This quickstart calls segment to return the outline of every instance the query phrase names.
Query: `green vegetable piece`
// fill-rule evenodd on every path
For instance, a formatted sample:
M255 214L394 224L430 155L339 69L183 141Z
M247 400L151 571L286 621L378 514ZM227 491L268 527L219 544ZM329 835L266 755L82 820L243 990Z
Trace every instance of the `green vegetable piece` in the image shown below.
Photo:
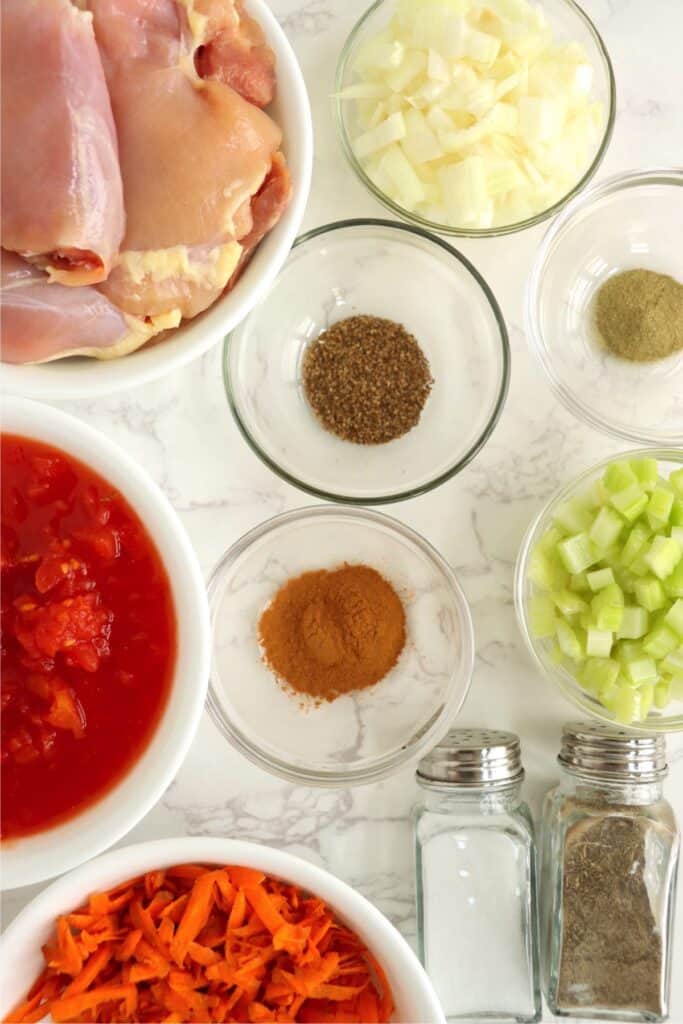
M639 688L638 692L640 699L640 704L638 714L638 720L643 721L646 719L653 705L654 697L655 685L651 683L643 685Z
M670 538L655 536L645 555L645 562L659 579L663 580L673 572L683 556L683 551L676 541Z
M574 661L580 661L584 656L584 650L582 646L578 632L573 629L566 621L560 619L557 623L556 631L558 643L562 653Z
M683 646L666 655L660 662L660 668L664 671L671 674L674 678L683 678Z
M646 609L636 606L628 606L624 606L622 620L617 635L618 639L628 639L633 640L641 638L647 633L649 626L649 615Z
M550 646L548 653L551 663L558 666L562 664L564 660L564 655L558 643L555 641Z
M665 616L664 621L679 637L683 638L683 598L677 600L671 607Z
M673 572L662 581L662 587L668 597L672 599L683 597L683 560L681 560Z
M553 554L557 545L566 535L566 531L562 531L554 526L550 526L546 531L538 543L540 550Z
M653 612L664 607L666 603L666 597L662 583L653 576L649 576L643 579L638 579L635 584L634 592L637 600L641 607L649 612Z
M612 647L614 635L611 631L588 628L587 632L586 647L586 652L589 657L608 658L610 654Z
M624 593L617 584L610 584L597 593L591 601L591 608L595 628L602 630L609 630L615 632L620 629L623 617L624 601Z
M600 551L607 549L617 541L624 526L623 520L618 514L605 505L597 515L589 531L589 538Z
M668 482L676 491L681 498L683 498L683 467L673 471L669 476Z
M528 572L529 580L542 590L549 591L560 589L566 586L570 576L553 553L548 553L539 546L532 552Z
M548 638L555 636L557 619L554 602L546 595L536 595L531 597L529 605L530 628L534 637L541 638Z
M671 700L683 701L683 677L676 677L670 680L670 694Z
M652 458L639 458L630 460L630 466L642 488L648 491L653 491L657 485L658 479L658 464L656 459Z
M588 590L587 573L580 573L571 576L569 586L570 590L576 593L582 593Z
M588 606L587 602L576 594L566 589L562 589L564 590L552 592L550 596L553 602L563 615L567 617L579 614L587 610Z
M614 713L619 693L621 688L616 683L612 683L604 686L598 693L598 699L606 708Z
M623 548L619 559L621 564L626 567L630 566L635 559L645 548L647 543L651 536L651 531L647 525L643 523L638 523L632 529Z
M597 694L606 688L614 685L618 677L620 669L619 663L608 657L589 657L578 671L577 678L584 689Z
M673 526L683 526L683 498L675 498L670 515L670 521Z
M645 553L643 552L635 558L628 570L632 575L634 577L639 578L643 578L649 575L649 566L645 559Z
M635 521L642 513L646 508L648 504L648 498L647 494L638 483L634 483L624 489L612 494L610 498L610 504L629 522Z
M598 559L598 555L587 533L583 532L567 538L558 544L557 550L562 563L570 574L579 574L595 563Z
M643 641L643 649L649 656L658 660L663 658L678 647L680 643L680 637L666 624L662 624L657 626L647 634Z
M552 514L553 522L563 530L565 534L576 534L587 530L590 526L593 518L590 511L580 499L573 498L557 507Z
M671 685L669 681L662 680L654 686L654 705L661 710L667 706L671 698Z
M670 537L676 541L683 550L683 526L672 526L670 532Z
M629 724L639 718L640 700L638 692L627 686L619 688L619 692L615 701L613 712L617 721L625 724Z
M615 582L614 572L610 567L589 572L585 576L587 584L591 591L596 592L600 591L605 587Z
M629 486L638 482L638 477L627 460L620 460L611 463L607 468L603 476L603 483L606 489L610 492L617 492L626 488Z
M653 658L649 658L645 657L629 662L625 667L626 676L633 686L639 686L656 682L658 678L657 667Z
M653 529L663 529L668 523L674 500L674 496L672 492L661 487L657 487L651 494L646 510L648 521Z

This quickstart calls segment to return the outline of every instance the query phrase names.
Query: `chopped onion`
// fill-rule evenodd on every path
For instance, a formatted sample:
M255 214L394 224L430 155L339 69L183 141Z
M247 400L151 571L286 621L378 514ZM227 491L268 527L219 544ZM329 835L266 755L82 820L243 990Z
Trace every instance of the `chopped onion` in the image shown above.
M354 104L356 130L352 148L374 185L402 207L433 221L455 227L501 226L529 218L561 199L584 173L605 120L603 105L591 99L594 71L582 46L578 42L556 43L542 10L522 0L399 0L390 27L362 44L353 68L357 78L338 95L341 100Z

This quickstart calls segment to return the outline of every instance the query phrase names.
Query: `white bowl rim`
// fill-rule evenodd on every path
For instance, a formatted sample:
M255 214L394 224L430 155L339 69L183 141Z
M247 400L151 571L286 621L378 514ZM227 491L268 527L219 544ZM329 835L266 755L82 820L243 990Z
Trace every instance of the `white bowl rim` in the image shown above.
M597 701L593 701L588 693L583 693L577 680L557 666L550 667L541 657L530 628L525 593L527 567L540 526L557 504L571 498L579 488L614 462L640 458L653 458L659 461L678 461L683 463L683 451L671 446L661 446L655 447L643 447L620 452L607 456L587 467L554 491L531 521L524 534L516 559L513 576L513 599L518 627L532 661L543 677L554 682L562 694L574 707L607 724L614 725L615 721ZM664 714L660 717L648 717L644 722L635 724L619 722L619 728L639 732L667 732L683 730L683 715L675 716L674 720Z
M374 509L340 504L321 504L301 507L274 515L246 532L227 548L211 572L207 586L211 617L212 647L212 662L207 701L208 714L221 735L253 764L293 784L332 788L364 785L390 777L406 766L414 763L443 738L462 708L471 688L475 655L475 633L470 605L455 571L441 553L416 530L396 518ZM463 685L459 695L451 692L437 718L421 733L412 746L404 745L396 752L376 758L367 766L317 772L311 769L296 769L283 760L268 757L233 725L221 709L214 695L216 670L213 655L213 636L216 593L220 576L255 542L284 525L309 518L322 519L335 516L383 527L401 536L428 557L443 576L450 589L457 607L460 632L459 644L461 653ZM452 686L455 672L448 682Z
M17 916L0 939L0 976L4 976L0 991L5 993L11 980L29 956L34 934L54 925L56 917L77 907L89 893L153 869L185 862L236 864L252 867L293 882L325 900L353 929L358 929L361 918L364 940L386 969L389 955L394 965L387 973L410 975L410 985L417 990L421 1024L445 1024L445 1017L433 988L421 964L403 936L368 899L330 872L295 855L262 844L229 838L207 837L180 837L153 840L113 850L88 862L53 882L33 899ZM4 1017L10 1007L6 1005L0 1009L0 1016ZM16 998L10 997L7 1002L13 1006ZM35 944L38 955L42 939Z
M236 327L268 291L281 269L301 225L309 196L313 162L313 128L310 101L300 66L286 34L265 0L247 0L247 7L263 29L270 45L275 53L279 77L285 80L294 97L291 107L296 113L298 137L284 142L285 151L289 144L296 146L299 173L293 177L293 192L291 200L282 218L257 248L254 260L268 252L268 259L255 282L238 295L249 272L249 266L234 291L222 296L199 319L185 321L173 335L157 346L146 347L130 355L142 357L133 361L127 356L111 361L94 359L54 374L52 380L46 375L49 364L0 364L2 372L2 390L8 393L38 399L72 400L112 394L151 382L198 359Z
M152 809L180 769L194 737L204 707L210 667L211 635L207 595L202 572L187 533L170 503L159 487L134 459L96 429L62 410L27 399L11 397L2 400L2 431L38 439L70 453L69 444L62 439L62 432L76 434L99 454L90 462L80 454L72 453L107 479L107 470L101 467L101 461L119 465L138 495L143 495L154 505L156 525L163 524L180 555L179 563L183 568L176 581L165 563L171 585L176 592L180 587L188 596L187 632L195 639L192 648L193 664L197 666L190 681L178 677L181 655L179 637L175 673L167 703L148 745L118 782L98 799L73 816L47 829L6 841L2 846L2 880L4 888L11 889L45 880L72 868L117 842ZM136 787L124 806L117 805L115 820L105 804L115 800L118 789L134 777L138 766L143 762L172 707L174 692L184 694L183 716L172 746L167 743L154 771L154 782L147 787ZM74 825L95 820L102 817L89 841ZM119 488L137 512L137 502L130 490ZM70 852L60 855L60 837Z
M600 180L587 188L572 199L551 223L544 235L538 248L526 283L523 300L525 333L529 349L540 364L554 392L565 407L576 417L602 433L638 444L665 447L683 443L683 436L663 436L655 430L629 428L628 424L614 422L597 413L557 376L538 321L537 307L541 292L541 280L551 250L555 242L576 214L589 208L595 200L643 185L661 184L683 187L683 167L655 167L630 169Z

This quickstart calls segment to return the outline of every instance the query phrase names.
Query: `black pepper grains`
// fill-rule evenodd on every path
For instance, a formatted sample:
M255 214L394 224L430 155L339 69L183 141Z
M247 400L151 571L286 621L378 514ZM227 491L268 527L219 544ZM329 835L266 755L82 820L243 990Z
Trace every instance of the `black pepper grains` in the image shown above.
M428 362L417 341L402 325L387 319L366 315L357 315L339 321L319 336L306 352L303 362L303 386L308 401L321 424L329 431L345 440L360 444L382 444L403 436L417 424L433 383Z

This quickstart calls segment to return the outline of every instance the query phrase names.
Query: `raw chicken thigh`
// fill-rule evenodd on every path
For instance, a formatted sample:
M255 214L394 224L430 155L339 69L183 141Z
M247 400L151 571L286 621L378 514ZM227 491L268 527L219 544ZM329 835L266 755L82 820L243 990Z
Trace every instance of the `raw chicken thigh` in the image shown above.
M53 280L65 285L80 285L104 280L118 251L124 230L124 209L115 130L109 99L90 14L79 10L67 0L2 0L2 245L31 259L47 270Z
M10 0L2 0L5 47L8 21L12 36L3 53L3 81L11 83L3 133L10 165L19 149L26 184L50 182L38 198L46 204L44 237L60 239L40 246L23 242L37 229L30 202L21 192L22 174L10 174L11 189L3 190L3 215L12 232L3 230L3 246L48 269L49 278L10 254L3 255L3 360L14 362L37 362L77 353L106 359L132 351L154 335L202 312L236 281L255 246L277 222L290 199L291 181L280 147L282 132L262 108L272 100L275 86L274 58L258 25L243 11L239 0L76 0ZM12 104L23 104L37 121L35 144L16 146L16 139L27 140ZM59 228L70 210L82 209L80 246L49 222L48 211ZM67 271L61 265L69 257L69 284L97 282L95 288L74 288L71 299L60 285ZM36 79L51 95L31 104L26 98L36 91ZM43 53L63 47L52 71ZM71 172L71 195L53 194ZM61 159L56 185L51 168L55 151ZM77 68L71 69L72 53L78 53ZM63 111L72 111L67 125Z

